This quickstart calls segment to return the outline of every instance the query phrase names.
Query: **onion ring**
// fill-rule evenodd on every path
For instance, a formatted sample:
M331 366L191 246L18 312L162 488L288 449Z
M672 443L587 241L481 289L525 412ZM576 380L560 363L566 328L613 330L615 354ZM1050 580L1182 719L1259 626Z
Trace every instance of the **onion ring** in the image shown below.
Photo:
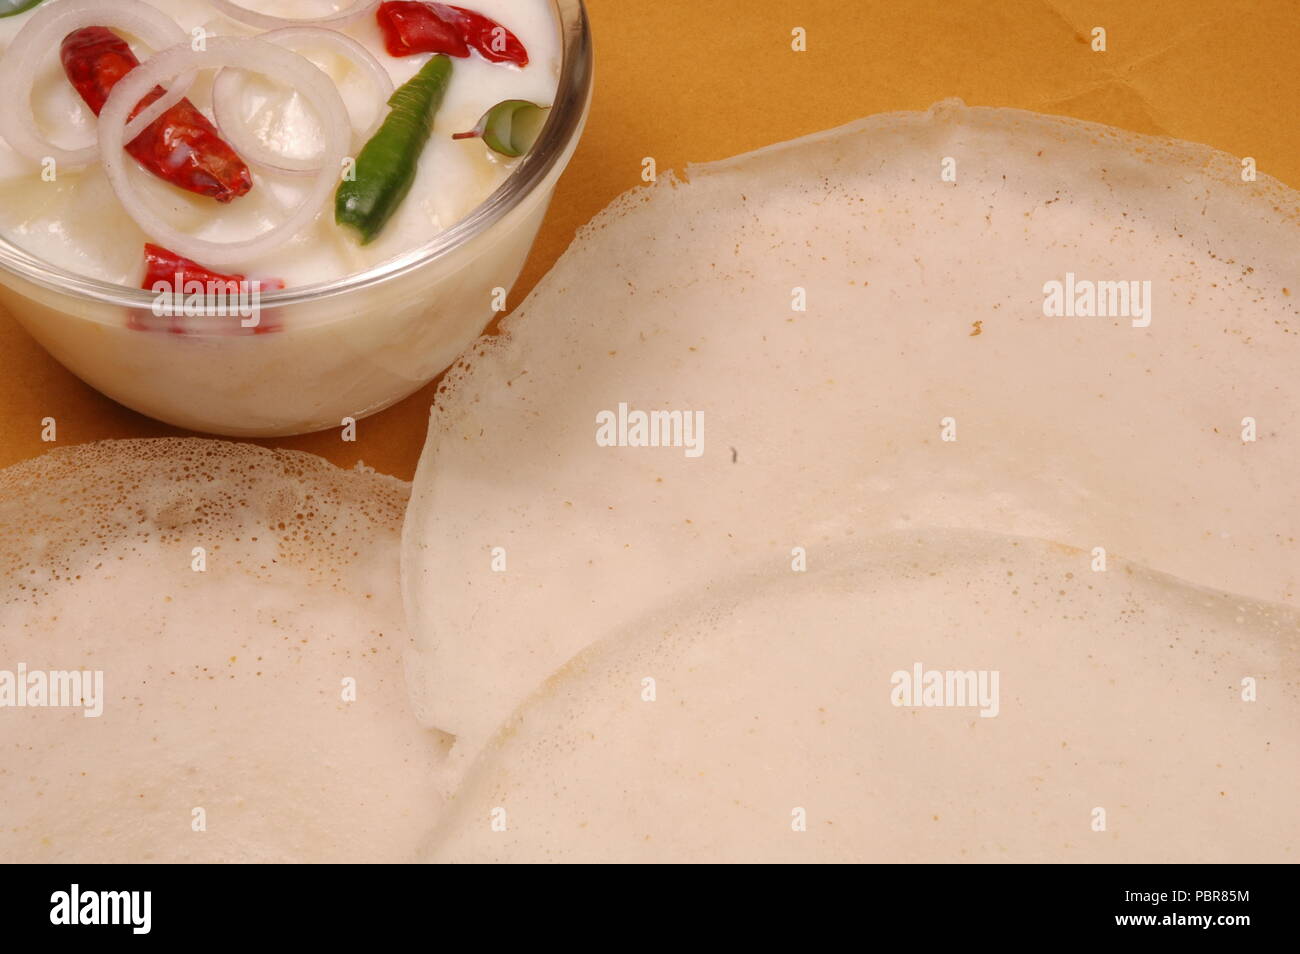
M254 136L248 134L242 125L234 120L233 109L235 70L225 68L218 73L212 86L212 103L216 123L224 138L246 160L279 171L297 174L309 174L321 170L320 158L297 158L279 155L270 150ZM330 47L358 66L375 87L380 105L370 126L359 137L362 142L369 139L383 122L385 114L382 104L387 102L394 92L393 80L381 63L360 43L337 31L313 26L284 28L259 35L258 40L288 46L303 40L304 45L317 42Z
M211 37L204 50L194 51L188 42L160 52L126 75L113 89L100 115L99 130L104 171L124 209L152 239L185 257L216 267L252 262L291 239L315 220L335 190L350 143L350 122L341 97L330 78L307 59L282 47L253 38ZM305 201L282 222L251 239L227 243L199 239L175 228L146 204L130 178L122 148L128 111L150 87L191 70L220 68L230 66L265 74L292 85L316 111L327 138L321 168Z
M216 8L230 19L243 24L267 30L293 26L319 26L327 24L341 25L365 15L378 6L380 0L355 0L352 7L344 11L322 17L310 18L290 18L267 15L246 8L228 0L209 0Z
M172 19L140 0L61 0L39 8L16 35L0 62L0 90L4 91L0 109L0 134L18 154L38 164L51 157L60 165L74 168L92 163L101 155L98 143L78 149L65 149L50 142L38 129L32 110L31 95L41 61L53 50L57 51L66 35L89 26L115 27L143 40L157 50L187 42L187 34ZM147 107L125 127L125 141L131 141L164 112L186 95L197 74L185 73L162 98Z

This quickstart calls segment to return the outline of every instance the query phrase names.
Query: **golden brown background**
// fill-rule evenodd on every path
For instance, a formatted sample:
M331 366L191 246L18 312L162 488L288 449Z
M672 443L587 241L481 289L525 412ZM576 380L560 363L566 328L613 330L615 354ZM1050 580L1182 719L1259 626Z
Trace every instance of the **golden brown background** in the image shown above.
M955 95L972 105L1011 106L1098 121L1141 132L1192 140L1257 159L1259 170L1300 188L1300 90L1295 67L1300 41L1300 0L854 0L587 0L597 45L597 88L589 125L511 301L518 302L567 246L575 230L622 191L639 184L641 158L654 155L660 170L724 157L884 111L924 108ZM97 394L48 357L7 315L0 315L0 467L37 455L53 446L39 441L41 418L57 418L61 445L103 439L186 433L142 417ZM337 431L260 442L311 451L349 468L358 460L399 477L411 478L422 446L432 385L392 408L359 423L356 443L341 442ZM1107 28L1107 52L1093 53L1088 36L1095 25ZM808 52L791 52L791 29L807 30Z

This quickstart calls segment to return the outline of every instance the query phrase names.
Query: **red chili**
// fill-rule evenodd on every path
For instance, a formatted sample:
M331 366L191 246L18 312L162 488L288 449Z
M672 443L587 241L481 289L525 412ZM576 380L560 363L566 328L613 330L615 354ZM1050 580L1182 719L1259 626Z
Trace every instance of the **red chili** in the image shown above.
M444 53L457 57L467 57L471 48L490 61L511 63L521 67L529 65L528 54L521 41L500 23L472 10L441 3L396 1L380 3L376 17L385 38L386 49L394 58L419 53Z
M181 188L225 203L245 194L253 187L249 168L219 134L214 125L186 98L171 107L126 146L126 151L151 173ZM61 56L67 77L93 112L98 116L115 84L140 63L126 42L105 27L88 27L69 34L62 43ZM161 87L155 89L132 111L132 116L165 93Z
M187 287L196 282L202 285L206 294L224 295L234 299L242 292L246 295L252 293L247 277L240 274L224 274L216 272L165 248L149 243L144 246L145 260L145 273L141 288L156 294L188 295ZM235 333L262 334L281 330L280 325L263 322L248 329L236 322L230 330ZM152 314L144 320L133 314L128 325L134 330L154 330L155 326L149 319L157 320ZM283 280L259 281L258 290L277 290L285 287ZM167 329L175 333L185 333L178 320L173 317Z

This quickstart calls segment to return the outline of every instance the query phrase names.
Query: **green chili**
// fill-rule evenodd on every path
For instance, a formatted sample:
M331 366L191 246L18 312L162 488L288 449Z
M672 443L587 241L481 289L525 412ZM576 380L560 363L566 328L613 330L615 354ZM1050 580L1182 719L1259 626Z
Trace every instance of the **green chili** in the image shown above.
M484 114L474 129L453 135L453 139L481 138L491 150L508 157L519 157L531 149L545 124L550 109L524 100L507 100L495 105Z
M436 55L412 79L395 91L389 101L390 112L379 129L360 151L351 175L345 176L336 193L335 216L337 224L355 229L363 245L373 241L408 194L414 181L419 157L431 135L435 116L440 106L452 73L451 59L445 55Z
M38 5L43 0L0 0L0 18L4 18L22 13Z

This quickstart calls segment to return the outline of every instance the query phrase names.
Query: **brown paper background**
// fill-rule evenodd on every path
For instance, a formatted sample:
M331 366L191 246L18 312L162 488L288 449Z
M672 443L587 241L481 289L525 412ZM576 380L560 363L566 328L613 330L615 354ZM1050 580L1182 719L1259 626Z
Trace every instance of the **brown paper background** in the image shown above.
M660 170L717 159L885 111L923 108L957 95L972 105L1011 106L1102 122L1144 133L1174 136L1256 158L1260 170L1300 189L1300 88L1295 53L1300 47L1299 0L1054 0L588 0L597 51L597 89L589 124L511 301L518 302L568 245L576 229L620 193L639 184L642 157L654 156ZM97 394L48 357L8 316L0 312L0 467L34 456L54 446L40 442L40 420L51 415L58 421L59 445L103 439L187 433L142 417ZM409 479L420 454L433 385L391 408L359 423L356 443L342 442L337 431L259 442L314 452L348 468L361 459L381 471ZM1093 53L1088 34L1095 25L1107 28L1107 53ZM807 30L808 52L791 52L791 29Z

